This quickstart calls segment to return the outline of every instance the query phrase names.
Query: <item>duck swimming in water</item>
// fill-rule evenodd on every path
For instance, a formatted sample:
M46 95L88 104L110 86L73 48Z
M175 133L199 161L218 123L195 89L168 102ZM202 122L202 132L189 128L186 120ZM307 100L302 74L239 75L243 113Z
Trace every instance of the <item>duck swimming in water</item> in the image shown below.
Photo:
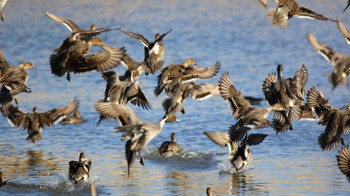
M88 180L90 175L91 165L92 163L90 159L86 158L84 153L80 153L78 161L70 161L69 164L69 170L68 177L69 175L69 180L76 184L77 183Z
M180 148L180 147L176 142L176 135L175 133L171 133L171 141L167 141L163 142L159 148L159 153L160 153L162 157L166 158L170 157L179 152Z

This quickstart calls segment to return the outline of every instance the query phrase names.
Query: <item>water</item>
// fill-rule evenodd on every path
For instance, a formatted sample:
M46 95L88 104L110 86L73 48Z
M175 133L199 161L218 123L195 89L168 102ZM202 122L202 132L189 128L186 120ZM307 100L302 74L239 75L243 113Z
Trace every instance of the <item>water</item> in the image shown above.
M75 187L67 180L68 162L77 159L80 152L84 152L93 162L90 183L95 184L99 195L204 195L206 187L211 187L215 195L233 194L252 195L321 195L349 195L348 183L337 167L336 158L337 150L322 153L317 143L317 138L324 128L311 121L294 122L294 132L277 135L270 129L255 130L269 135L263 143L253 147L253 162L246 171L234 174L228 170L230 165L226 163L227 149L215 145L204 136L202 131L225 131L234 121L224 100L218 97L202 101L189 100L185 103L186 115L178 115L180 122L166 124L161 134L152 141L144 152L145 166L138 165L138 159L132 170L131 177L127 178L127 169L124 157L124 144L113 130L118 124L114 121L107 121L96 127L98 116L93 107L95 102L103 97L105 83L97 72L73 76L71 82L51 75L48 60L53 49L58 47L69 33L65 27L53 22L43 15L44 10L71 19L85 29L95 22L101 27L121 27L127 30L138 32L151 40L156 32L165 32L172 28L172 32L164 39L166 65L180 62L192 56L200 66L210 66L220 59L222 67L218 76L202 82L216 82L221 74L228 71L236 87L246 95L262 97L261 84L268 73L275 72L278 63L284 64L284 76L291 76L304 63L310 73L306 89L319 84L332 105L339 107L350 101L350 87L342 86L331 93L332 86L326 80L327 73L333 69L307 42L306 33L311 32L322 42L347 55L349 49L333 22L292 19L288 28L282 29L273 28L267 18L267 9L261 7L257 0L236 1L158 1L41 1L9 1L4 10L6 22L0 24L0 48L11 65L15 65L20 61L31 61L35 66L29 73L28 85L34 92L19 95L20 109L29 112L35 105L42 111L68 104L76 96L80 102L80 111L87 122L77 125L59 125L44 129L42 140L34 144L26 142L26 132L9 126L4 117L0 118L0 161L0 167L5 179L11 179L8 185L0 188L0 195L90 195L89 185ZM156 97L151 93L156 84L155 76L140 77L140 82L153 107L152 112L133 107L144 121L157 122L163 115L161 103L165 96ZM342 14L346 1L309 0L301 4L334 19L338 14L346 26L350 27L348 13ZM108 32L100 36L107 44L117 47L125 46L132 57L139 61L144 57L141 43L119 32ZM184 151L180 155L164 160L157 153L157 148L164 141L169 140L171 131L176 133L178 142ZM345 140L350 143L350 135L344 135ZM268 6L276 6L271 0Z

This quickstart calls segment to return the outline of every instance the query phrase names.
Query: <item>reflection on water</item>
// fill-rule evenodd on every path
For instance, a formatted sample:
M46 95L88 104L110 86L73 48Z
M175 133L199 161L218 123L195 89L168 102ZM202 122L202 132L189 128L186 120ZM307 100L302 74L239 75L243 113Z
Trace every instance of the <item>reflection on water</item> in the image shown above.
M193 57L201 67L221 60L222 67L218 76L201 82L216 83L223 72L229 72L236 87L245 95L262 97L261 84L266 75L275 71L277 63L283 63L285 75L291 75L304 63L309 71L307 88L319 84L333 107L340 107L349 102L350 90L345 85L333 91L326 77L333 68L316 53L305 38L307 32L311 32L321 41L346 54L349 50L337 29L335 23L311 20L292 19L286 29L272 28L267 18L267 11L256 0L188 1L160 0L140 1L91 1L70 1L66 0L54 1L35 0L31 1L9 1L5 7L6 23L0 23L0 47L10 64L17 64L20 60L33 62L34 67L29 73L28 87L32 89L32 93L18 96L21 111L30 111L33 106L38 106L43 112L58 105L64 105L76 96L80 103L79 110L87 122L74 125L57 125L45 128L43 139L33 145L25 140L26 132L9 126L5 118L0 118L0 167L4 179L11 179L9 185L0 188L0 195L28 194L33 195L90 195L89 185L75 186L68 181L68 162L75 159L80 152L84 152L92 161L91 179L100 195L139 195L204 195L207 187L211 187L214 195L307 195L349 195L348 183L336 165L337 150L322 153L316 140L324 128L311 121L295 122L293 131L277 135L270 129L252 131L270 134L263 143L253 148L255 158L246 170L238 173L226 172L232 166L226 163L227 149L218 147L206 138L202 131L225 131L234 122L225 101L219 97L201 101L187 100L185 104L186 114L176 116L182 121L165 124L162 133L154 139L144 151L145 166L140 165L137 159L131 171L131 176L127 178L127 165L124 154L124 142L120 142L120 134L114 132L117 122L108 120L96 128L98 116L93 107L94 103L103 97L105 82L97 72L80 75L74 75L71 82L52 76L49 65L49 56L70 33L65 27L48 19L42 13L46 11L72 19L84 29L95 23L100 27L118 27L143 34L146 38L152 38L155 33L173 29L164 41L165 48L165 65ZM143 121L155 122L163 115L162 104L165 94L155 98L153 91L156 84L156 76L149 75L139 77L140 84L154 109L148 111L132 106ZM144 52L141 43L114 30L100 35L104 42L115 47L126 47L128 53L136 60L143 59ZM350 25L350 17L340 14L344 8L344 1L309 0L303 1L303 5L330 17L338 15L346 25ZM183 152L168 159L161 158L157 149L163 141L168 140L171 132L176 133L178 144L183 148ZM274 1L269 1L269 7L275 7ZM115 70L125 71L122 66ZM349 133L344 139L350 141ZM266 103L262 102L260 106L265 107Z

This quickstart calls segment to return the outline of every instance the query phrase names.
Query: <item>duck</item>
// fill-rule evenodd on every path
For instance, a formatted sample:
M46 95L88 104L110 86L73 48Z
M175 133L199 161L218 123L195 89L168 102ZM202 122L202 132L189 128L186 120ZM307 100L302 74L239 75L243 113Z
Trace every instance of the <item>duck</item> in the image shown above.
M161 133L164 124L167 118L167 116L163 116L158 123L154 123L144 122L140 124L130 125L121 126L117 128L116 132L123 132L122 139L122 141L126 141L125 148L125 152L128 168L128 177L130 174L130 169L135 160L136 154L137 153L139 154L140 158L140 164L144 166L144 158L141 153L142 150L146 148L148 143L155 137Z
M120 126L130 125L141 124L142 122L138 115L134 112L135 111L128 106L129 105L124 105L111 102L99 102L95 104L95 110L99 113L100 117L100 119L97 124L98 124L103 120L109 119L113 119L117 120Z
M180 147L176 142L176 135L175 133L171 133L171 141L167 141L163 142L159 148L159 152L160 154L163 158L167 158L173 156L173 155L178 153L180 149Z
M221 95L227 102L231 110L234 119L239 120L235 124L231 126L229 131L230 135L230 140L238 142L242 137L235 133L245 134L248 130L252 129L256 129L270 127L271 125L270 121L267 118L271 110L275 109L277 110L281 110L282 106L278 104L274 104L265 108L261 108L253 107L244 97L240 91L236 89L231 80L228 72L225 72L220 78L218 82L219 91Z
M190 97L194 100L203 100L220 95L219 89L217 84L206 83L196 84L193 82L185 82L187 83L182 83L178 85L170 92L168 92L168 98L165 99L162 104L164 110L166 115L171 114L175 115L176 112L180 112L185 115L184 102L188 97Z
M78 110L74 112L73 111L72 115L70 115L63 119L60 123L63 124L76 124L84 122L84 120L81 116L80 112Z
M53 21L63 25L71 32L71 36L68 38L72 38L73 41L80 40L87 42L93 38L95 36L101 33L113 30L115 30L116 29L106 28L97 28L96 24L92 24L89 29L83 29L79 27L76 23L69 19L50 13L45 11L44 14L46 16ZM64 44L59 48L65 48L62 46L71 39L67 39L62 43Z
M22 112L18 107L11 105L13 104L8 104L0 108L2 113L4 117L6 117L8 122L11 126L16 128L20 126L25 130L26 128L28 135L27 140L33 143L37 142L42 139L42 131L45 125L51 127L59 122L68 115L72 113L78 109L79 103L77 99L75 99L65 107L55 108L45 112L38 112L38 107L33 107L33 113L28 113Z
M140 34L125 30L119 29L119 31L120 31L127 35L131 37L139 40L144 46L144 62L147 66L144 67L146 74L150 73L154 74L157 71L162 69L164 62L164 52L165 50L164 45L162 41L166 35L168 35L172 30L171 28L168 32L161 34L157 33L156 32L155 37L153 42L151 42L142 35Z
M126 51L125 48L115 48L111 46L105 45L101 39L95 36L101 33L113 30L108 28L97 28L95 24L91 25L89 30L82 29L75 23L71 20L47 12L43 12L48 18L65 26L71 31L71 35L65 39L60 47L54 50L54 53L50 57L51 73L60 78L66 74L66 79L70 82L70 72L77 73L81 73L93 71L105 72L119 65ZM92 46L98 46L105 52L97 52L90 55L86 55Z
M6 184L8 180L3 181L2 175L4 174L0 171L0 187L3 187L5 184L6 186Z
M248 146L257 145L261 143L268 135L266 134L245 134L244 138L241 142L237 142L231 141L231 140L228 133L226 132L203 132L211 141L218 145L223 146L228 146L229 150L229 156L227 159L232 165L236 172L243 170L246 167L251 163L253 154L251 149L248 148Z
M307 35L307 39L311 46L327 60L330 61L333 66L334 70L332 72L328 74L328 81L332 84L333 88L333 90L339 86L344 85L348 83L348 81L347 77L349 76L350 72L350 57L349 55L345 55L341 53L334 50L328 46L318 41L313 34L309 33Z
M72 161L69 162L69 170L68 177L69 175L69 180L75 184L88 180L90 175L91 165L92 163L90 159L85 157L85 155L82 151L79 156L79 160L77 161L72 160Z
M294 0L279 0L278 2L277 0L278 6L275 10L275 8L270 8L268 12L268 16L273 26L280 27L278 28L283 28L287 26L288 24L289 19L293 17L302 18L314 19L327 21L327 20L331 21L336 22L336 20L326 17L313 11L309 9L304 7L300 7L296 1Z
M66 49L62 49L60 48L58 52L54 53L50 56L50 61L51 71L55 76L60 77L64 76L64 74L67 74L66 79L70 82L70 73L73 72L74 74L79 73L83 73L93 71L105 72L119 65L120 62L125 52L125 48L115 48L111 46L105 45L103 41L99 38L95 37L86 42L77 40ZM88 55L86 54L92 46L97 46L101 48L104 52L98 52Z
M349 147L347 144L346 146L342 137L341 140L342 147L337 156L337 162L339 169L346 177L348 182L350 182L350 154Z
M293 130L292 121L299 119L300 113L300 107L304 98L305 90L304 88L306 84L308 77L308 72L305 66L306 65L302 65L299 70L295 73L293 78L284 78L282 74L283 70L283 67L280 63L277 67L277 80L275 73L268 75L265 79L262 86L262 90L266 100L268 101L269 105L273 105L278 104L282 105L282 110L274 110L273 112L274 118L272 122L272 127L275 129L276 133L283 133L289 130Z
M157 77L157 85L154 91L154 95L159 96L164 89L168 94L172 91L177 88L179 84L184 83L193 82L197 79L207 79L211 78L216 75L221 67L221 64L218 60L214 65L205 68L201 67L195 65L195 60L192 58L188 58L183 62L179 64L172 64L164 68L161 73Z
M335 108L329 105L328 100L324 98L323 93L319 91L313 86L307 93L307 102L311 108L312 107L315 114L317 118L319 124L326 126L324 132L320 134L318 138L318 142L320 147L323 151L327 151L331 150L335 148L341 144L341 136L349 132L350 128L350 102L343 108Z
M3 84L0 90L0 105L5 105L9 103L13 100L14 100L16 105L18 105L18 99L14 96L16 95L23 92L30 93L32 92L30 88L28 88L25 84L21 83L13 82L14 83L11 82L7 83L3 83Z
M32 69L33 65L31 62L22 62L22 61L15 67L13 67L8 64L4 63L1 64L2 67L0 68L2 71L1 70L0 81L3 82L13 82L26 84L27 81L29 77L29 74L27 73L27 69Z
M140 62L134 60L129 54L128 55L126 52L121 61L121 63L126 69L125 74L122 76L120 76L120 80L125 81L131 81L132 79L136 79L136 78L144 73L145 72L143 71L148 69L146 64L144 61L140 61Z
M0 0L0 18L4 23L4 16L3 9L7 1L8 0Z
M131 82L125 81L121 81L118 76L118 73L113 71L109 71L102 74L102 78L107 81L105 92L105 96L104 101L115 102L119 104L126 104L130 101L131 103L140 107L147 110L152 108L144 93L141 88L140 83L137 81L132 80Z

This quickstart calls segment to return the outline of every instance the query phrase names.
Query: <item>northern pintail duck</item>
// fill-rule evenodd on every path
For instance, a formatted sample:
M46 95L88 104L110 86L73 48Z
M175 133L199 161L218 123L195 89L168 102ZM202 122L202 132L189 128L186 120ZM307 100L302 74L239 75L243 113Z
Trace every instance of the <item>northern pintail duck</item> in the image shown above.
M219 70L221 66L221 62L217 62L213 65L209 67L205 68L200 67L196 66L194 58L190 58L179 64L172 64L164 68L161 73L157 77L158 79L157 86L154 91L155 95L158 96L164 89L168 93L172 91L177 88L179 84L188 82L192 82L198 79L207 79L212 77L216 75Z
M268 13L268 16L273 26L275 26L281 28L286 27L288 24L288 20L292 18L292 17L303 18L322 20L329 20L335 22L336 22L336 20L328 18L309 9L304 7L300 7L296 1L294 0L278 0L278 6L276 9L271 7Z
M238 142L233 142L231 141L228 133L222 132L204 132L205 135L213 142L221 146L228 146L229 150L229 157L226 159L231 162L231 163L237 172L243 169L248 165L249 165L252 160L252 150L249 149L248 146L257 145L261 143L267 136L267 134L249 134L251 135L246 134L244 138L240 143Z
M7 1L8 0L0 0L0 18L4 23L4 16L3 9Z
M103 41L99 38L92 38L87 42L77 41L72 45L66 49L60 50L50 56L50 60L51 70L54 75L61 77L65 74L67 74L66 78L70 82L70 73L81 73L93 71L105 72L119 65L120 62L125 52L124 48L115 48L111 46L104 45ZM99 47L105 52L97 52L91 55L87 55L88 50L94 45Z
M168 92L168 94L169 98L165 99L162 104L164 110L166 114L175 114L176 112L180 112L184 115L185 111L183 103L188 97L190 97L195 100L202 100L215 96L219 96L220 94L219 89L217 84L204 83L200 84L196 84L193 82L188 82L186 83L182 83L176 86L176 88L173 88L171 92Z
M104 32L114 30L116 29L104 28L97 28L95 24L91 24L90 29L83 29L79 27L76 23L69 19L64 18L60 16L48 12L44 12L44 16L45 15L50 19L54 21L63 25L68 28L68 29L71 33L71 37L73 41L81 40L86 42L90 40L92 37ZM63 46L67 40L65 40L63 44L60 48L64 48Z
M3 83L3 84L0 90L0 105L5 105L9 103L13 100L15 100L16 105L18 105L18 99L14 96L16 95L23 92L30 93L31 91L32 90L25 85L26 84L20 83L10 82L8 83Z
M240 137L234 134L239 129L241 134L245 134L247 130L257 128L265 128L270 126L270 122L267 118L271 110L280 107L279 105L273 105L266 108L258 108L254 107L245 99L240 91L236 89L231 80L228 71L221 76L218 84L221 95L227 102L232 112L232 115L234 119L238 120L235 125L231 126L230 131L230 137L232 141L238 141Z
M159 149L159 153L160 153L162 157L166 158L170 157L179 152L180 148L180 147L176 142L176 135L175 133L171 133L171 141L166 141L162 143Z
M317 90L314 86L307 92L307 101L309 106L312 107L318 120L318 124L326 126L324 133L321 133L318 139L318 142L322 150L331 150L340 145L341 141L341 136L346 133L350 130L350 103L344 108L340 109L332 107L328 104L328 100L324 98L322 92Z
M69 174L69 180L75 183L75 184L79 182L85 181L89 179L89 176L91 168L91 164L92 164L91 160L85 157L84 153L80 153L78 161L70 161L69 164L69 171L68 176Z
M274 119L272 123L273 128L275 129L277 133L282 133L288 130L288 129L293 130L291 122L295 120L299 119L300 113L300 108L301 104L304 99L305 90L304 88L307 82L308 74L306 67L303 64L300 69L295 73L293 78L284 78L282 74L283 68L281 64L277 66L277 80L275 73L268 75L265 79L262 86L262 90L264 94L266 99L270 105L280 104L284 108L281 110L273 110Z
M47 12L43 12L47 17L54 21L64 25L72 32L70 36L66 39L64 41L60 47L54 50L54 53L50 57L50 64L52 73L57 76L60 77L67 73L66 79L70 82L70 72L77 73L82 73L92 71L97 71L104 72L118 66L125 53L125 48L115 48L104 44L101 39L94 36L100 33L112 30L108 28L98 28L94 25L91 26L90 30L81 29L77 24L70 20ZM98 46L105 52L97 52L91 55L87 55L87 53L92 46Z
M33 108L33 113L25 113L21 111L16 107L11 104L4 105L1 109L1 111L4 117L6 117L9 123L13 127L17 127L22 126L23 129L27 129L28 135L27 140L34 143L38 141L42 138L41 132L45 125L50 127L59 122L65 117L70 114L77 110L79 103L77 99L74 99L71 103L66 106L61 108L57 108L44 112L39 113L36 107Z
M140 62L136 61L129 56L126 52L124 56L122 59L121 64L125 66L126 70L124 76L120 76L121 80L124 81L128 80L129 81L132 79L130 78L134 78L134 79L141 75L144 71L148 69L146 63L143 61Z
M111 71L102 74L102 76L106 81L107 82L105 92L105 96L104 101L109 102L115 102L119 104L126 104L130 101L133 104L148 110L152 107L151 106L142 90L140 85L138 81L134 81L133 78L131 82L125 81L120 81L119 77L117 72Z
M130 168L134 162L135 160L136 154L137 152L140 156L140 164L144 166L144 159L142 155L141 156L141 152L153 138L160 134L162 130L164 124L168 116L164 116L158 123L154 123L144 122L140 124L122 126L117 128L116 132L125 132L122 136L122 140L127 142L126 143L125 148L125 153L128 165L128 176L130 173Z
M144 52L145 50L144 57L144 61L147 65L148 66L144 67L146 74L150 73L154 74L157 71L162 69L164 63L164 59L163 59L165 49L162 41L165 36L173 30L171 29L167 32L163 34L161 34L157 33L153 42L151 42L141 35L140 34L120 29L120 31L124 33L129 36L139 40L144 46Z
M333 72L329 73L328 76L328 81L333 85L333 89L334 89L340 85L345 84L348 82L347 78L350 73L350 56L342 54L334 50L328 46L320 42L310 33L307 34L307 39L309 42L314 48L314 49L329 61L330 61L334 68Z
M114 119L118 121L120 126L129 125L141 124L142 122L138 115L128 106L126 105L119 104L108 102L99 102L95 104L95 108L98 113L99 113L100 117L100 119L97 124L101 123L101 116L103 117L102 120L109 119Z
M32 68L33 66L31 62L21 62L15 67L10 66L3 55L2 51L0 51L0 81L2 85L0 92L0 105L4 105L10 102L14 99L17 105L18 103L18 99L14 96L22 92L25 92L30 93L31 89L26 86L26 83L29 77L29 76L26 70Z
M77 124L83 122L84 122L84 120L81 116L80 112L78 110L74 112L72 112L74 113L64 118L61 122L61 124Z
M8 180L3 181L2 174L3 174L0 170L0 187L4 186L4 184L5 186Z
M342 148L337 156L337 163L340 170L346 177L348 181L349 183L350 181L350 155L349 146L347 145L345 145L343 138L341 138Z

